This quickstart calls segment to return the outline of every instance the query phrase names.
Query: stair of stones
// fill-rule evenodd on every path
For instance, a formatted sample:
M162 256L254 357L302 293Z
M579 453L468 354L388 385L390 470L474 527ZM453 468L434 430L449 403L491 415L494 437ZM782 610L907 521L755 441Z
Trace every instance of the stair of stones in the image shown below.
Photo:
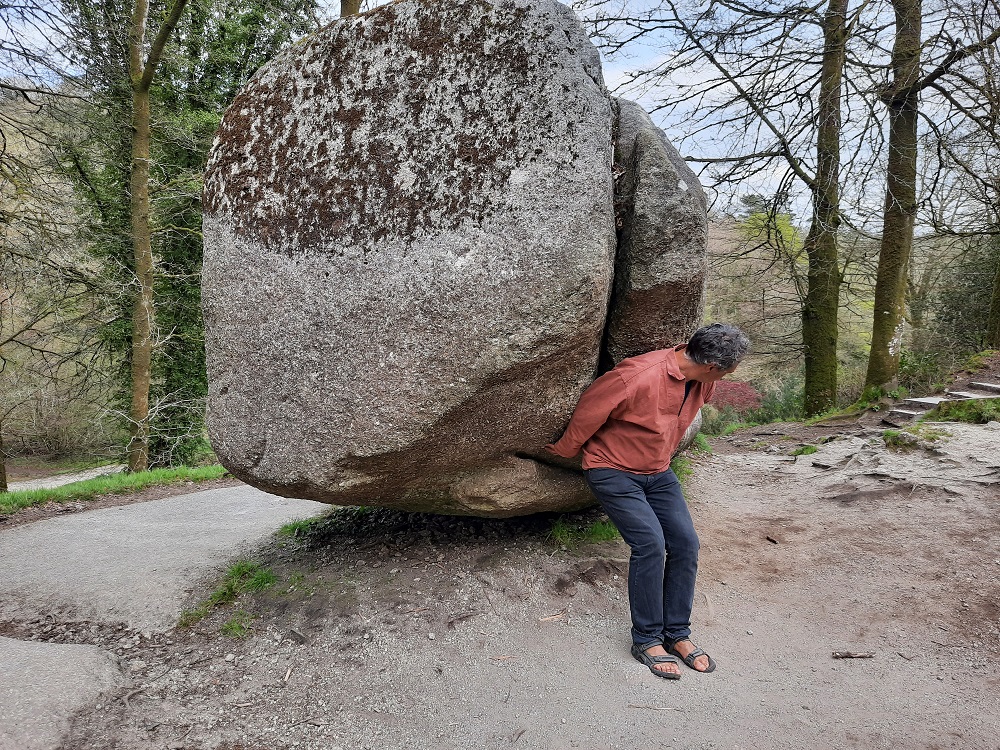
M978 399L1000 398L1000 383L988 382L972 382L965 388L945 391L944 395L918 398L906 398L896 403L883 419L884 423L897 427L911 422L921 415L932 409L942 402Z

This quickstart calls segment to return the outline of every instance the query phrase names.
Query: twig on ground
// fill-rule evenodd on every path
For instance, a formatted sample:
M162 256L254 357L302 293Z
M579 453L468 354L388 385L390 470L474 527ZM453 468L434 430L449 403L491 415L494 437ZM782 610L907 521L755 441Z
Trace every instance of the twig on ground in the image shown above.
M145 690L145 687L140 687L133 690L124 696L122 700L124 707L128 710L133 710L129 702L129 700Z
M861 652L839 651L834 651L832 654L832 658L839 659L861 659L874 658L874 652Z
M665 707L648 705L638 704L628 704L628 707L631 708L647 710L656 710L660 711L667 710L681 710L676 707Z
M539 618L539 622L548 622L557 620L563 618L567 614L567 609L563 609L562 611L546 616Z
M479 610L470 610L457 613L450 616L447 622L448 628L453 628L456 623L469 619L481 613Z

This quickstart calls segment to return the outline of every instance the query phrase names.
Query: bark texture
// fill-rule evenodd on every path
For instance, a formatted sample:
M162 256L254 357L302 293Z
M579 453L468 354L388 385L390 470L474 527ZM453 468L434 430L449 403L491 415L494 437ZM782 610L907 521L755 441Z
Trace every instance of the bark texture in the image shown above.
M889 133L886 189L883 226L875 291L875 306L871 349L866 376L866 390L873 392L891 385L897 376L902 342L909 259L912 248L917 202L916 194L918 143L917 139L922 13L921 0L892 0L895 13L896 32L892 55L893 82L882 98L889 110Z
M129 72L132 90L132 131L130 177L130 209L136 289L132 313L131 381L132 388L130 415L131 434L127 452L128 469L134 472L148 469L150 428L149 393L155 330L155 306L153 290L154 265L151 243L149 180L151 138L150 87L167 40L175 27L187 0L176 0L149 48L148 56L143 60L148 12L148 0L136 0L128 37L129 59Z
M804 405L808 416L828 410L836 404L837 386L837 351L839 294L841 278L838 256L840 152L842 83L846 46L846 22L847 0L830 0L824 20L824 49L820 87L817 135L817 165L812 192L813 204L812 222L804 244L808 259L808 287L802 310L805 375Z

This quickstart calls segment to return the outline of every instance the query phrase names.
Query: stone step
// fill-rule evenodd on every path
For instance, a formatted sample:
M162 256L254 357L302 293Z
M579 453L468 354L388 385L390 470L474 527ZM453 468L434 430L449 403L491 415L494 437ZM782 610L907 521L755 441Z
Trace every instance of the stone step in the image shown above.
M952 391L950 390L945 392L955 400L971 400L996 398L1000 397L1000 393L979 392L965 391Z
M925 413L921 411L913 411L900 408L893 408L881 419L882 423L895 427L900 427L912 421L917 417Z
M923 397L921 398L908 398L903 401L901 405L908 407L914 407L920 409L930 409L936 406L942 402L950 400L950 399L943 397Z
M974 388L980 391L985 391L1000 394L1000 384L983 382L973 382L969 384L970 388Z

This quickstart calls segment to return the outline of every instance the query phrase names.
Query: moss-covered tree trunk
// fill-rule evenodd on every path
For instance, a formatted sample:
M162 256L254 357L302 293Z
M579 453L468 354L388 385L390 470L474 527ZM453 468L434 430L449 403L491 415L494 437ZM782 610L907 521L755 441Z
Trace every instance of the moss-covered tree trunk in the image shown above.
M839 295L841 276L838 259L840 141L842 120L841 107L843 74L845 57L847 0L830 0L824 20L824 50L821 74L817 130L817 166L812 193L813 201L812 223L805 242L808 264L808 287L802 310L803 338L805 361L805 385L804 402L806 413L812 416L835 406L837 390L837 352Z
M921 0L893 0L896 28L892 57L893 81L882 97L889 109L889 130L886 189L881 243L875 291L873 333L865 386L870 395L884 389L895 381L898 371L901 348L908 266L912 248L917 201L916 196L918 144L917 136L922 14Z
M131 385L132 393L130 419L132 433L127 453L129 471L143 471L148 468L149 450L149 405L150 379L155 330L153 284L153 260L151 242L149 181L151 142L150 88L165 45L183 10L187 0L176 0L149 48L148 57L143 60L149 0L136 0L128 37L129 71L133 97L130 191L130 213L136 282L137 286L132 311Z

